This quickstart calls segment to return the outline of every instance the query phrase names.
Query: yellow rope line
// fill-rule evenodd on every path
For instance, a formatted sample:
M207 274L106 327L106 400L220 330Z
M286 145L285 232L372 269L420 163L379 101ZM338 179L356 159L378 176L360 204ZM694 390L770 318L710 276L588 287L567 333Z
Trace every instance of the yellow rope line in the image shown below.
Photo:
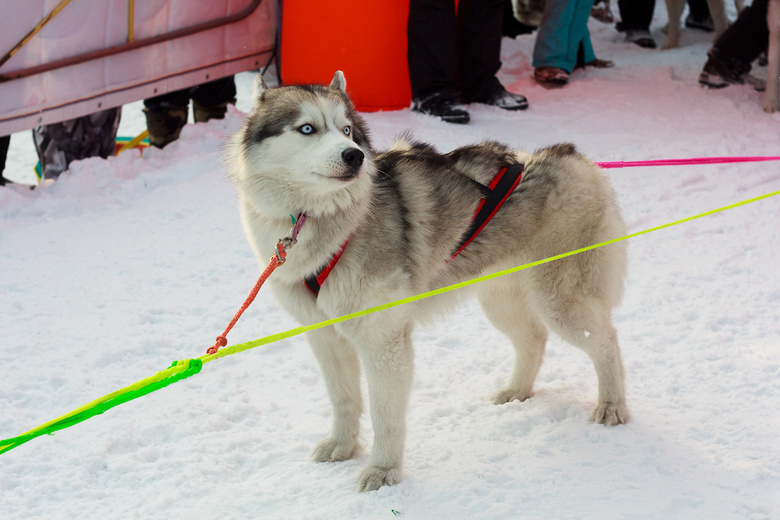
M584 252L694 220L775 196L780 194L780 190L696 215L586 247L463 282L413 296L307 326L300 327L252 341L224 348L211 355L204 355L199 358L173 362L171 367L152 376L86 404L73 411L17 437L0 441L0 454L8 451L43 434L54 432L76 424L125 402L142 396L200 372L202 365L213 360L281 340L289 338L314 330L363 316L386 309L402 305L485 281Z
M299 335L308 332L363 316L386 309L398 306L455 290L554 261L639 236L732 209L778 195L780 191L770 193L749 199L716 209L641 231L565 253L487 275L406 298L314 324L299 327L252 341L223 348L213 355L204 355L199 358L204 364L219 358Z
M62 0L54 9L54 10L44 17L29 33L0 60L0 68L6 62L27 43L52 19L71 1L69 0Z

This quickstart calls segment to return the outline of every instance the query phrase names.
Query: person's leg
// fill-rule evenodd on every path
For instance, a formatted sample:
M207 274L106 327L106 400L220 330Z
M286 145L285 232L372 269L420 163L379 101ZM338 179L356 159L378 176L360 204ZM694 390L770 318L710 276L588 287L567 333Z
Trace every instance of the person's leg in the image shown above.
M577 59L576 66L584 66L592 63L596 61L596 56L590 39L589 30L587 24L592 4L592 0L583 1L579 0L576 4L575 14L571 29L571 41L580 43L576 45Z
M550 0L546 4L541 26L537 35L533 56L533 68L551 67L561 69L569 73L573 70L577 63L577 56L580 44L588 34L587 27L587 21L592 4L592 0ZM588 47L586 55L586 61L592 61L595 57L588 59L593 52L588 39Z
M706 0L686 0L689 8L689 13L686 18L685 23L686 27L710 32L714 32L714 23Z
M635 30L639 29L648 30L651 23L655 5L655 0L618 0L618 7L621 19L617 26L618 31Z
M118 129L121 119L121 114L122 106L94 113L89 116L91 124L91 130L93 134L94 145L91 150L85 150L86 154L82 158L98 156L104 159L115 155L116 149L116 140Z
M407 30L408 40L407 55L412 96L416 99L423 99L433 94L442 93L455 97L459 96L456 81L457 62L456 55L456 20L454 0L411 0Z
M144 108L150 144L157 147L162 148L179 137L181 130L187 122L189 98L190 97L189 88L176 91L150 98L144 100Z
M58 123L38 127L33 130L34 142L41 166L41 180L57 179L61 173L67 170L72 161L93 157L100 157L105 158L114 154L117 130L121 116L121 107L98 111L90 115Z
M231 104L235 105L237 92L233 75L216 80L199 85L191 89L191 98L193 102L193 114L195 122L203 122L213 119L223 119L227 110L227 105Z
M459 93L456 81L457 68L456 49L456 21L454 0L411 0L407 28L408 43L407 54L410 82L413 100L412 107L414 111L435 116L452 123L467 123L470 119L468 112L458 101Z
M716 41L708 52L708 60L699 78L701 84L714 88L720 88L735 83L740 84L744 82L744 76L750 71L752 62L768 47L769 33L767 22L767 14L768 0L754 0L752 4L744 9L734 24L727 29Z
M501 66L500 54L501 48L501 31L504 13L504 0L460 0L458 8L457 25L457 47L458 69L462 98L467 102L487 98L495 89L498 82L495 76Z
M649 30L655 6L655 0L618 0L618 6L621 20L616 26L617 30L626 34L626 41L640 46L646 48L655 48L656 44Z
M8 149L10 144L10 135L0 137L0 186L6 185L6 181L2 174L3 173L6 161Z
M525 96L508 92L495 76L501 67L501 29L504 17L504 0L460 0L457 19L458 73L462 99L466 102L475 102L491 105L507 110L523 110L529 106Z

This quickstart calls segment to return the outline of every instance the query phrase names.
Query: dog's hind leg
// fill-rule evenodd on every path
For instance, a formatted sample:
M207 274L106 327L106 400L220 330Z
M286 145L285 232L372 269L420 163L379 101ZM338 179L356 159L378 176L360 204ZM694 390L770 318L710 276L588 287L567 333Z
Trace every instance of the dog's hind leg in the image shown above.
M337 334L333 328L326 328L308 333L307 338L320 366L333 410L333 422L330 436L318 444L311 454L312 460L319 462L347 460L353 457L358 448L359 420L362 413L362 404L360 384L360 362L354 347Z
M617 333L611 324L608 316L602 316L591 320L569 323L557 327L557 332L566 340L585 351L592 360L598 379L598 405L592 415L594 421L601 424L614 425L628 422L630 414L626 405L625 393L624 374L620 350L617 339Z
M480 305L485 315L494 326L511 339L515 352L515 358L512 373L505 387L495 394L492 399L493 404L502 404L515 400L523 401L532 396L533 385L543 359L548 332L547 328L528 303L517 275L510 275L501 279L482 283L478 295Z
M588 354L592 361L598 378L598 405L593 413L593 419L598 423L613 425L627 422L630 418L625 397L624 371L616 332L611 322L611 310L616 301L603 290L604 279L597 282L590 278L597 274L583 266L596 261L593 257L587 259L584 255L591 255L595 252L586 252L579 255L536 267L531 271L534 276L534 298L550 328L568 342L580 348ZM610 276L608 265L601 265L599 269L602 275Z

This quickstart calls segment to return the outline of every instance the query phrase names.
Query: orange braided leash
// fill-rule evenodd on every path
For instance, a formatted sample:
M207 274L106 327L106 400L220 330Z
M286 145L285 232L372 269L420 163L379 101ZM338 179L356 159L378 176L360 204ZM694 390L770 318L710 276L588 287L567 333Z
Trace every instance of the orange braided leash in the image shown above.
M305 212L298 215L297 220L293 219L294 224L289 236L279 240L276 246L276 253L271 257L269 265L265 269L241 307L235 315L221 335L216 338L216 343L207 349L207 354L211 355L216 354L219 349L227 345L227 335L240 318L243 313L251 304L254 300L263 284L268 279L275 269L285 263L286 259L287 251L297 243L297 236L307 217Z

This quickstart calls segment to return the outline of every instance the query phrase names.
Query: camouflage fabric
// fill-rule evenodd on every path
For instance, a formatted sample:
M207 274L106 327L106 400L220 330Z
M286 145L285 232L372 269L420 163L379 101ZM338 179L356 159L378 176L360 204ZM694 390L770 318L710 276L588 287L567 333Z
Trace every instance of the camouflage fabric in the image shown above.
M193 102L193 117L195 122L203 122L213 119L224 119L228 104L235 104L236 98L236 89L233 75L220 79L189 88L171 92L144 100L144 111L146 118L150 144L159 148L164 147L178 138L182 129L187 122L190 98Z
M104 158L114 155L117 131L121 115L121 107L96 112L90 115L58 123L38 127L33 130L33 139L41 166L41 179L55 179L68 168L72 161L98 156Z
M143 109L146 119L149 140L150 144L158 148L163 148L168 144L178 139L181 131L187 121L188 109L186 105L183 107L169 107L145 108Z
M214 119L224 119L227 110L228 101L214 106L204 106L193 100L193 114L195 122L205 122ZM231 103L235 103L234 99Z

